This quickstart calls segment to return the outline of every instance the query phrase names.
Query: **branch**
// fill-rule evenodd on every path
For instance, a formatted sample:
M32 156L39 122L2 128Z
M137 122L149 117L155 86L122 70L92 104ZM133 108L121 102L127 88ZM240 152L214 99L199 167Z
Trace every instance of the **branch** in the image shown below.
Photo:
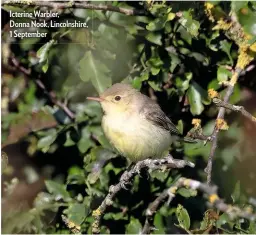
M212 137L210 136L204 135L201 131L201 130L194 129L194 130L188 132L187 137L189 137L193 139L203 140L205 141L205 145L208 141L212 141Z
M231 110L238 112L241 112L241 114L248 118L252 121L256 123L256 118L251 114L247 111L246 111L244 107L242 106L233 105L224 101L220 100L222 99L217 98L213 98L213 101L217 106L225 108Z
M236 43L239 48L238 53L238 57L234 72L233 73L231 79L227 82L228 86L223 102L228 103L238 79L241 74L243 74L247 67L254 58L251 54L250 51L253 45L248 44L248 35L246 35L242 27L238 21L236 16L234 12L230 12L231 16L223 20L223 18L218 19L217 23L213 30L223 30L226 36ZM217 124L219 119L224 119L225 111L225 107L220 107L217 117L215 127L212 134L212 144L208 160L207 167L204 169L207 174L207 183L210 184L211 180L212 167L212 163L215 152L217 148L217 144L218 138L219 128ZM216 19L213 15L213 11L214 5L210 3L205 4L206 9L206 13L209 19L214 22Z
M188 137L195 139L204 140L204 145L206 145L208 141L212 141L212 137L207 135L205 135L203 134L203 130L201 126L201 119L194 118L192 121L192 123L194 126L187 134Z
M210 206L215 208L221 211L226 213L232 220L239 217L254 221L256 220L256 214L254 214L250 211L244 210L236 206L231 205L227 204L221 199L219 197L216 192L217 192L217 186L210 186L199 181L194 180L181 177L178 181L177 181L169 188L163 191L149 206L146 211L146 220L141 234L150 234L151 231L155 229L153 226L153 219L154 215L157 211L160 206L161 202L167 198L168 198L168 204L173 200L176 195L177 189L183 187L189 188L191 189L200 191L207 195L208 202Z
M184 168L185 166L194 167L194 164L191 162L183 160L176 160L174 159L170 156L167 157L162 159L148 159L137 162L130 170L125 171L122 175L118 184L110 186L109 191L109 192L101 204L97 209L93 211L92 215L93 215L95 221L93 222L92 229L92 233L95 234L99 234L100 232L100 225L102 217L107 207L112 205L113 203L113 199L118 192L123 188L126 189L126 185L131 184L133 179L135 175L139 174L141 169L146 168L150 170L160 170L176 168Z
M48 92L44 84L39 79L35 79L34 82L38 85L48 97L51 102L63 110L71 120L74 120L75 118L75 114L64 104L58 100L57 101L56 94L53 92ZM13 57L12 56L11 62L12 60L12 64L26 76L28 76L27 77L31 75L31 70L29 69L27 69L20 65L20 63L17 58Z
M1 4L14 5L27 5L32 6L49 7L55 9L64 9L69 8L69 9L73 8L88 9L94 10L111 11L131 16L134 15L138 16L141 15L146 15L146 12L142 10L133 9L129 9L120 7L112 6L113 5L93 4L89 3L86 1L83 2L79 1L68 1L64 2L48 1L25 1L19 0L21 1L13 0L3 0Z
M217 120L220 119L224 119L225 112L225 108L224 107L220 107L216 120L216 124L212 134L211 135L212 140L212 144L209 157L208 159L207 168L206 166L205 171L207 174L207 183L210 184L211 182L212 167L212 163L215 152L217 148L218 134L220 129L219 128L217 125ZM229 85L227 89L226 93L224 97L224 102L228 102L233 92L234 88L234 86L233 85ZM238 75L235 74L238 72L235 72L233 76L235 76L236 75L238 79Z

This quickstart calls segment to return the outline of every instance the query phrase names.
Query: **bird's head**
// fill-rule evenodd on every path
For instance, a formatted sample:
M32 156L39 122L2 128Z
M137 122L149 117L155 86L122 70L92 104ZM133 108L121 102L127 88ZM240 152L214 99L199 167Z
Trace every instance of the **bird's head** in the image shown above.
M130 85L121 83L116 83L111 87L106 90L98 97L87 97L88 100L92 100L100 102L101 105L105 114L115 114L120 113L131 110L134 108L134 102L136 101L135 97L139 92Z

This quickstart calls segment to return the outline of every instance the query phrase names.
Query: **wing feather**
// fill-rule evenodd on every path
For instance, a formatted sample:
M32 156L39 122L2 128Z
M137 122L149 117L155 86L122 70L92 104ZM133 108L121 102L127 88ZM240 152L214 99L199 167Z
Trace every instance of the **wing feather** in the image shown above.
M145 99L144 104L140 111L140 112L145 118L146 119L156 125L171 132L172 133L177 135L181 135L181 134L174 124L171 121L161 109L159 105L149 98L147 97L145 97L149 99Z

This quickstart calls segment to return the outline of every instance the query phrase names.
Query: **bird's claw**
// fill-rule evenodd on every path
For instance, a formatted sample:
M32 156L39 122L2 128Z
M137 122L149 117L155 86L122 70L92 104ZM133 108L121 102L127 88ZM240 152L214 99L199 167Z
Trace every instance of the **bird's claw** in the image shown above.
M132 183L126 182L121 182L121 188L125 190L129 190L128 189L126 186L126 185L130 185Z
M140 162L138 162L134 167L134 172L138 175L140 176L138 177L142 177L140 173L142 173L140 171L142 167L142 163Z
M125 186L132 183L129 182L129 178L128 171L125 171L122 175L120 179L121 187L122 188L126 190L127 190L129 189Z

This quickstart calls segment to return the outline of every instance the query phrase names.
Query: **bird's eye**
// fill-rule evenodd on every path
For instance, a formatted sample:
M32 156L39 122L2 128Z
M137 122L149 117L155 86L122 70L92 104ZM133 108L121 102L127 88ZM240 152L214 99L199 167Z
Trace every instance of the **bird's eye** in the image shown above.
M119 96L115 96L115 98L113 98L117 101L120 101L121 99L121 97Z

